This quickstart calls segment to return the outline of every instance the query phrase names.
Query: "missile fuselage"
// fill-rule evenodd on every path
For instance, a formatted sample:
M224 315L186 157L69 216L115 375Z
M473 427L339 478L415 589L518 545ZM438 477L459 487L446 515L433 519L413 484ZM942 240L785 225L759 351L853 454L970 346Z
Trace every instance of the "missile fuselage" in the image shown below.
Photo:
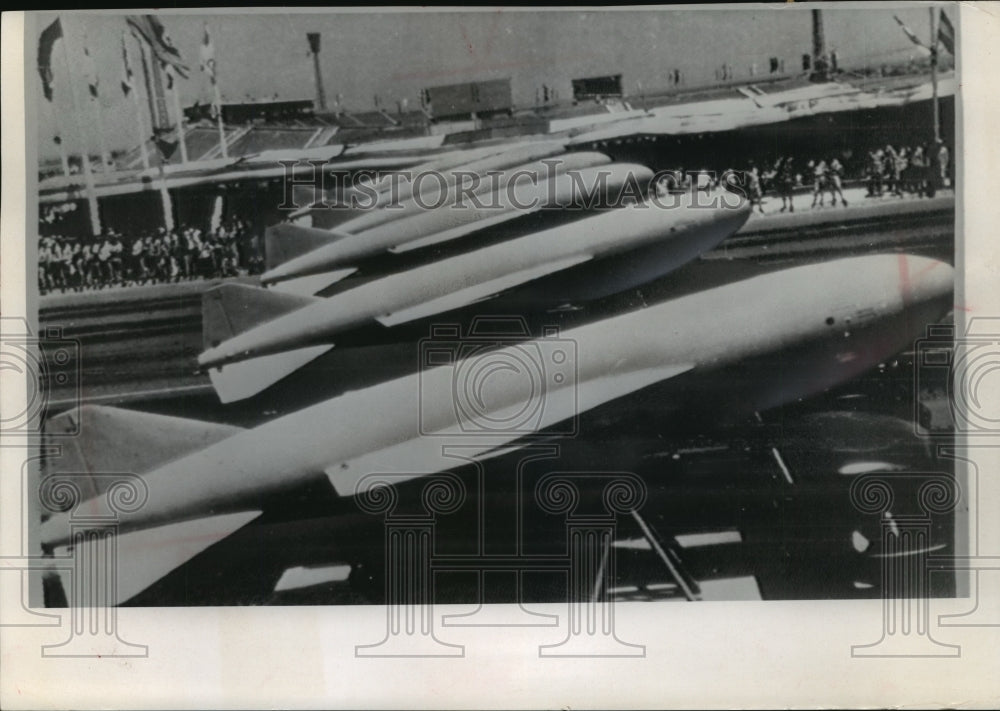
M557 169L540 163L527 165L487 178L481 188L459 195L454 190L428 203L409 202L382 209L396 213L396 218L360 232L347 234L331 243L268 269L261 277L262 284L273 284L284 280L326 272L341 266L354 266L359 261L398 246L439 235L439 242L469 233L450 237L445 233L465 226L476 227L476 222L485 225L498 218L502 219L513 212L524 213L540 209L573 208L583 200L591 199L598 203L621 193L626 185L646 186L653 174L648 168L633 164L621 164L604 167L610 160L602 154L580 153L559 158Z

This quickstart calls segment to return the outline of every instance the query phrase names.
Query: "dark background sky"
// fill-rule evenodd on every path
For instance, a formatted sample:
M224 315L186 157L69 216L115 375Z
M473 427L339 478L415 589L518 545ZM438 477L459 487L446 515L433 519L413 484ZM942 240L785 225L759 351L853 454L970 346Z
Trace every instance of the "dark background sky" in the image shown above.
M666 72L680 68L689 86L713 82L716 67L728 62L738 78L748 78L752 62L766 75L769 56L783 57L789 71L798 66L801 54L811 49L811 17L807 7L779 5L735 10L526 11L519 9L479 11L307 12L163 14L161 20L192 71L189 79L181 82L182 104L210 101L210 84L198 68L203 25L207 23L214 40L220 85L225 100L255 98L314 99L315 92L306 32L322 32L321 60L329 104L341 93L346 109L371 110L377 93L386 107L405 97L415 107L422 87L476 79L511 77L516 104L531 105L542 83L558 89L561 99L571 96L570 79L581 76L623 73L627 91L634 92L638 80L649 92L667 86ZM133 103L125 101L119 84L122 73L121 40L125 22L123 14L61 14L85 130L92 133L99 120L110 149L136 145L138 130ZM930 16L926 6L885 9L823 8L828 50L836 50L844 67L899 62L920 54L892 18L895 13L925 41L929 38ZM39 150L42 157L56 156L52 138L59 131L72 151L79 145L65 55L58 42L54 53L55 97L51 106L41 96L35 62L38 34L56 15L39 14L29 36L29 84L37 93ZM89 46L100 78L101 94L98 107L88 104L82 48ZM130 35L128 41L134 69L138 72L138 52Z

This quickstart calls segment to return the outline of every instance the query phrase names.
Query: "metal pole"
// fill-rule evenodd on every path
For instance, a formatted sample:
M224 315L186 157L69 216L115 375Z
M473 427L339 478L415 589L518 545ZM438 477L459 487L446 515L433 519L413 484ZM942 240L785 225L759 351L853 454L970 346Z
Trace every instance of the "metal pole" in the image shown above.
M188 163L188 156L184 134L184 118L179 97L179 76L173 76L173 85L170 91L177 123L177 133L181 156L182 163Z
M161 154L158 158L159 177L158 184L158 191L160 195L163 215L163 223L166 230L170 231L174 228L171 198L165 182L164 160ZM137 38L146 84L146 90L150 114L150 125L154 135L156 131L155 108L152 89L150 85L146 50L141 40ZM143 155L148 159L144 140L143 145ZM138 89L136 89L136 101L141 105L138 95Z
M933 123L934 137L935 141L940 141L940 125L938 92L937 77L938 47L935 18L935 7L928 8L930 15L930 30L931 34L930 41L931 55L930 59L931 65L932 96L933 114Z
M139 94L139 82L135 82L133 78L132 92L132 96L135 112L138 136L142 162L144 169L148 169L150 165L147 147L147 137L143 119L142 108L142 103ZM127 53L127 44L125 50Z
M317 94L316 109L321 112L327 112L327 106L319 56L321 43L320 33L308 33L307 38L313 58L314 70L314 74Z
M98 90L98 95L91 94L88 101L92 108L97 129L97 134L101 157L101 168L102 172L106 172L110 163L110 153L107 146L106 137L104 131L100 129L103 125L101 116L100 105L97 70L93 60L89 54L89 50L87 36L84 34L84 53L88 56L87 65L94 73L92 77L95 83L94 88Z
M166 183L166 179L164 163L161 159L159 166L159 189L163 209L164 223L165 229L169 232L175 228L172 211L172 201Z
M144 130L143 119L141 113L141 106L137 94L133 100L135 107L135 113L137 125L137 130L142 162L144 169L148 169L150 166L148 153L146 143L145 128Z
M78 135L82 148L81 154L88 202L88 208L92 235L97 236L102 232L94 182L90 162L88 137L81 121L79 102L72 69L73 65L71 61L68 45L72 36L71 28L67 28L64 15L61 19L63 30L63 40L62 45L64 58L67 65L67 73L73 105L73 111Z
M211 66L206 67L210 72L210 81L212 85L214 98L214 102L216 113L216 120L220 144L221 158L228 158L228 149L223 120L223 115L221 94L218 82L218 62L215 56L215 52L213 47L212 56L212 62ZM207 22L205 28L206 37L210 36Z
M822 11L817 9L812 9L813 33L813 46L812 73L814 77L821 81L825 81L827 77L827 71L825 53L825 38Z
M107 172L109 164L111 164L110 153L107 146L106 138L104 132L101 128L103 124L101 117L99 98L92 97L88 100L92 106L98 136L101 155L102 167L102 172Z
M217 80L213 80L214 96L217 114L216 119L220 142L221 154L222 158L228 158L228 150L227 141L224 128L223 119L222 102Z
M667 569L669 574L688 601L701 601L701 593L696 584L693 580L689 581L673 562L670 557L660 544L657 538L646 522L637 511L632 510L631 515L639 526L644 536Z
M68 177L70 174L69 163L64 141L62 139L61 135L56 135L59 139L58 145L60 156L61 165L64 176Z

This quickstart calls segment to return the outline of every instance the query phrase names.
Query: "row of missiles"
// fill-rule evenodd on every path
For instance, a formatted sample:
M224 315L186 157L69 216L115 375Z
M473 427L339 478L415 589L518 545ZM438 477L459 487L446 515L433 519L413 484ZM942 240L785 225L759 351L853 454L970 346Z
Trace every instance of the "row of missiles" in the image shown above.
M280 224L267 234L268 268L260 280L272 290L228 284L207 293L204 307L205 349L197 363L208 372L223 402L232 402L256 394L333 347L339 334L376 322L388 328L449 312L483 300L529 288L536 306L592 301L652 281L684 265L738 230L749 216L749 204L734 194L719 195L714 206L694 195L674 196L667 205L649 200L653 171L642 165L614 162L604 154L587 152L559 155L560 144L530 144L457 167L432 189L437 192L433 209L413 194L415 180L402 186L400 198L383 197L382 203L330 231ZM429 251L449 243L457 253L409 263L400 256ZM506 230L501 241L490 241L503 223L525 222L525 217L544 210L544 228L536 222ZM361 270L365 274L330 297L314 295ZM480 176L490 173L490 181L461 184L460 176Z
M810 396L854 377L899 352L951 309L954 274L950 265L920 256L896 254L846 258L761 274L585 323L557 334L474 352L481 379L462 379L463 356L339 395L248 429L91 406L53 418L49 427L80 426L82 440L105 437L130 452L126 467L113 446L57 463L65 472L132 471L142 475L149 496L143 507L120 516L118 601L127 600L213 544L256 522L275 498L306 486L326 485L339 497L353 497L370 473L392 474L401 481L452 469L456 462L444 452L454 444L471 460L485 460L516 450L536 434L568 432L564 424L584 416L604 417L639 392L665 403L698 396L707 381L735 383L722 397L704 390L704 405L752 413ZM740 229L750 212L743 199L706 207L683 195L669 210L649 200L651 172L645 166L616 163L597 153L566 154L556 170L544 162L563 152L562 145L534 144L440 166L450 195L467 188L458 168L499 172L498 183L505 192L516 171L528 176L512 195L561 206L542 230L531 222L498 238L492 234L504 220L514 223L525 214L509 201L492 210L413 207L421 186L413 184L330 230L281 224L268 233L268 288L227 283L206 293L204 319L206 349L198 358L224 403L238 401L265 390L331 348L353 330L372 325L386 329L439 316L483 300L527 289L538 308L600 298L666 276ZM55 511L42 523L41 542L48 552L76 544L71 511ZM576 209L581 190L617 190L639 184L640 195L606 209ZM539 382L525 383L507 364L536 361ZM94 502L104 494L96 478L86 490ZM388 189L384 181L365 188L382 196ZM147 544L125 545L130 536L141 536ZM406 259L428 249L427 258ZM754 376L726 378L733 371ZM128 550L141 560L131 566ZM153 436L158 446L143 446Z

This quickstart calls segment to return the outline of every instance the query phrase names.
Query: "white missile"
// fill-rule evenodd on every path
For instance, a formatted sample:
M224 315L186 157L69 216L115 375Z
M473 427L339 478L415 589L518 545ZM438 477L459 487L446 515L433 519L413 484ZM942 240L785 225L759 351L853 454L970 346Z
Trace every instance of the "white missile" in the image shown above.
M572 280L579 294L567 294L576 299L598 298L644 283L676 269L737 231L750 215L746 200L733 207L699 207L696 196L684 196L672 207L645 202L602 212L584 219L380 278L328 298L285 296L269 305L270 295L252 287L226 286L205 292L205 323L230 323L233 336L200 354L198 362L203 369L255 358L238 369L210 370L210 376L223 402L239 399L266 387L329 349L332 338L341 332L376 322L389 327L456 309L572 268L580 272L588 261L595 264L586 277ZM235 324L259 313L266 321L239 333ZM214 319L208 311L221 307L223 315ZM621 264L603 262L615 258L628 258ZM282 354L282 358L260 360L270 354ZM287 313L273 319L275 311Z
M398 180L398 187L391 186L387 189L383 183L373 208L365 211L357 217L341 224L337 229L342 232L356 233L390 221L400 219L420 209L420 205L435 204L455 186L463 175L484 175L490 171L501 171L523 164L559 155L565 152L565 143L557 141L542 142L517 145L497 154L484 157L446 170L436 169L412 173L412 180Z
M508 144L493 144L495 145L449 152L415 166L408 171L412 175L427 172L453 170L468 170L467 166L477 161L501 154L515 146ZM393 183L393 176L384 176L379 180L375 182L374 187L379 194L389 191Z
M858 257L787 269L700 292L572 329L556 336L504 344L492 350L464 349L453 339L436 344L435 367L336 397L245 431L204 424L206 445L184 454L167 455L160 446L143 450L141 436L188 443L198 423L139 413L108 416L108 408L94 408L84 421L100 424L102 411L122 431L99 441L111 443L90 453L94 471L122 471L122 460L137 470L145 456L156 464L142 474L148 497L143 505L119 516L119 533L189 521L190 531L211 531L204 546L243 526L260 511L267 496L326 477L340 496L352 496L368 473L395 473L399 481L453 468L456 460L444 454L447 445L461 445L464 457L483 459L512 450L525 435L545 430L627 395L690 374L698 376L751 360L775 365L749 385L760 406L771 406L809 396L855 376L903 349L951 308L954 273L950 265L927 258L901 254ZM41 540L48 549L66 544L82 524L64 511L41 524ZM155 545L170 546L173 539L160 535ZM98 497L80 506L102 506ZM192 537L176 533L186 546Z
M417 211L410 217L386 223L354 235L318 230L290 225L277 225L268 229L266 237L268 259L280 262L261 275L261 282L266 285L340 269L338 277L346 276L352 271L344 269L364 259L387 251L404 252L450 241L540 210L579 207L589 199L608 202L606 196L618 196L628 186L634 195L643 193L653 174L648 168L635 164L599 165L609 160L599 154L586 154L595 166L560 173L547 180L544 165L504 174L510 181L487 194L467 195L452 199L434 209ZM328 283L338 280L332 277Z
M363 191L357 187L347 185L342 190L324 194L323 202L316 201L317 191L316 186L292 185L293 202L304 205L288 215L289 220L321 210L332 200L337 209L344 209L350 206L352 197L364 198L365 203L373 202L372 193L376 195L371 209L375 209L384 205L393 199L399 202L412 195L412 186L400 191L395 195L391 194L393 186L411 182L412 177L425 173L450 171L455 172L467 172L482 159L494 157L511 150L512 146L508 144L500 144L491 146L450 152L407 169L406 173L398 175L391 173L373 181L367 181ZM583 155L582 151L570 155ZM338 167L333 164L330 169Z
M519 183L526 181L545 181L567 173L610 163L611 159L606 154L595 152L576 152L562 156L524 163L503 171L494 171L490 176L482 176L478 183L473 180L452 186L436 200L429 202L413 200L399 201L391 209L397 213L393 220L360 233L348 233L339 225L334 229L319 229L281 222L265 231L265 262L267 270L264 275L264 283L271 283L281 278L280 270L274 271L276 267L336 241L362 234L368 235L379 234L379 230L391 226L397 230L414 230L412 219L431 213L441 216L450 210L458 211L456 207L466 209L482 204L490 204L487 197L479 197L491 192L502 192L512 178ZM422 230L434 229L434 220L424 220ZM348 210L345 206L330 209L331 211ZM402 229L401 224L409 225Z

